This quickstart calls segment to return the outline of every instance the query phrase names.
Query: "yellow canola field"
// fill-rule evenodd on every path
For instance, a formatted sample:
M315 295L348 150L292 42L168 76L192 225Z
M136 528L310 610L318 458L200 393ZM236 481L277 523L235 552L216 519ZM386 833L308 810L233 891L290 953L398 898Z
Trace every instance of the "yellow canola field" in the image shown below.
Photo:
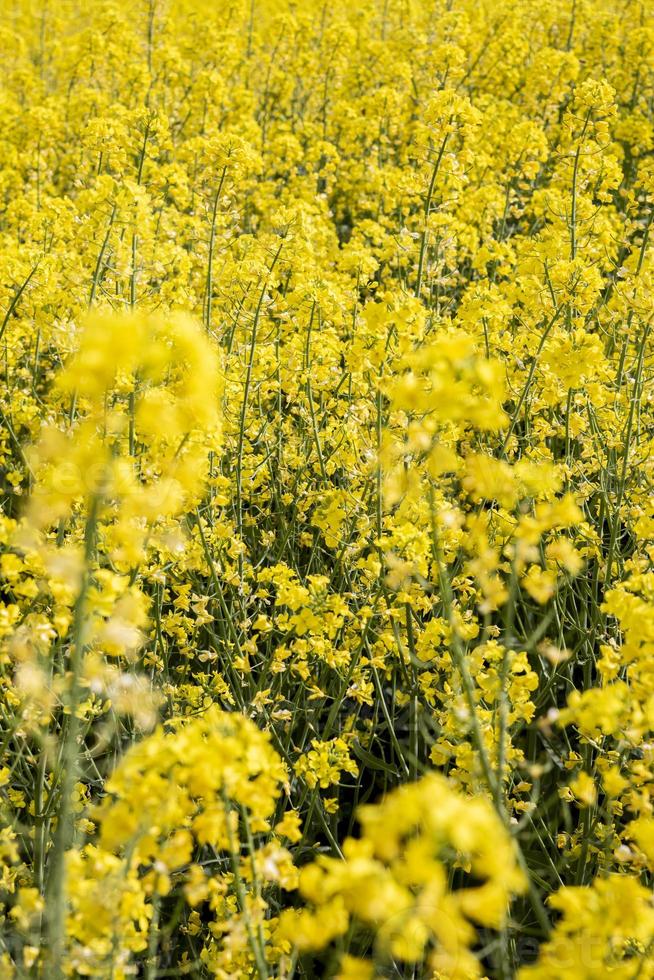
M646 980L654 978L654 245L654 3L641 0L0 0L0 980L211 978L249 980L469 980Z

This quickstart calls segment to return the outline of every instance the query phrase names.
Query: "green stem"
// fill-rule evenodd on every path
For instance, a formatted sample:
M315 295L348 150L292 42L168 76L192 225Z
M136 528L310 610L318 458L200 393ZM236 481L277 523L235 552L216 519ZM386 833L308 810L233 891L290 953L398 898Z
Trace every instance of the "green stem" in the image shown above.
M72 798L78 774L80 720L78 716L87 624L86 602L91 579L91 562L94 553L99 502L98 497L93 496L85 529L84 566L80 588L74 611L70 665L70 684L66 701L68 720L64 737L61 762L62 776L59 807L47 891L50 970L49 976L56 980L63 976L62 965L64 952L67 903L67 887L65 865L66 853L74 840L74 816Z

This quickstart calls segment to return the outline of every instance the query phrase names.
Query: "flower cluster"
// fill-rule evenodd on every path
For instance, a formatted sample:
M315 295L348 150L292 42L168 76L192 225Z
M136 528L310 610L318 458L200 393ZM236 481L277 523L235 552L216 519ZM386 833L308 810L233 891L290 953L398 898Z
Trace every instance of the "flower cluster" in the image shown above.
M476 936L473 923L497 929L504 924L511 898L525 889L525 879L518 865L512 841L489 802L481 798L467 799L456 794L441 775L431 774L419 782L406 784L391 792L380 805L363 807L359 813L363 833L360 839L348 838L343 845L343 858L324 856L301 871L300 890L313 908L284 914L281 927L300 949L316 949L358 925L374 929L375 956L404 961L407 966L428 960L431 971L454 978L481 976L478 962L469 949ZM364 974L372 976L373 962L359 964ZM456 888L448 887L448 875L460 879Z

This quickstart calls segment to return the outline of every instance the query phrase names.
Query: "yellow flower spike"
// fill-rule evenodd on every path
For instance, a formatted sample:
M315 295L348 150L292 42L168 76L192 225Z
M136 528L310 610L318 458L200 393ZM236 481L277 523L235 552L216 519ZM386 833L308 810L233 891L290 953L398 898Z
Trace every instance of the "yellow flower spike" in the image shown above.
M338 980L371 980L374 976L374 964L368 960L366 960L346 954L341 959L339 965L339 970L336 976Z
M523 967L519 972L520 980L536 980L550 976L556 962L559 975L566 978L591 977L613 973L626 976L634 968L648 976L654 967L650 950L654 931L654 909L650 892L635 879L624 875L613 875L596 881L589 887L564 887L552 897L552 905L563 914L549 941L542 948L538 961L534 965Z
M487 800L462 798L443 777L435 774L392 791L380 804L362 807L359 814L362 825L361 840L347 839L343 845L343 860L322 857L301 872L299 889L317 910L338 896L352 918L375 927L380 955L392 954L409 963L420 960L431 943L441 944L441 955L470 957L468 950L475 934L469 919L498 928L505 919L510 898L524 891L525 883L512 843ZM471 872L484 883L449 892L447 885L447 850L468 861ZM314 943L318 949L330 939L328 933Z

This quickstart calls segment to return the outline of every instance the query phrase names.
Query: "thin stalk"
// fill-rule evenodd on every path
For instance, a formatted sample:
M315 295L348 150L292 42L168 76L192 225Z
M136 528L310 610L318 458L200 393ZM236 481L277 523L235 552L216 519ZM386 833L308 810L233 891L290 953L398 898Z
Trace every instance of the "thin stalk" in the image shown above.
M651 324L651 318L645 324L640 342L636 375L633 386L633 390L624 440L624 452L612 525L606 565L606 571L604 580L605 588L610 586L612 569L614 559L620 520L620 511L626 487L628 466L636 407L639 402L639 393L641 385L646 346Z
M432 172L424 207L424 227L421 239L415 295L419 298L421 293L425 255L426 251L428 235L428 220L431 209L432 200L436 181L449 136L447 132L441 144Z
M240 543L243 539L243 499L242 478L243 456L246 418L249 401L257 339L258 327L268 284L269 277L275 267L283 246L283 241L281 241L260 292L254 316L249 351L240 416L236 458L236 504L237 532ZM243 554L239 552L238 561L240 582L243 586Z
M207 265L207 274L205 296L205 327L208 332L211 326L212 304L213 276L213 258L215 243L215 230L218 206L227 171L226 163L223 167L218 187L214 198L211 223L208 258Z
M72 798L78 774L80 720L78 716L87 624L86 601L91 581L91 563L95 548L97 517L99 502L96 494L92 499L86 524L84 544L84 565L81 584L74 611L70 668L70 684L66 702L68 710L68 722L63 742L61 763L62 773L60 800L47 893L50 970L50 976L55 980L63 976L62 966L65 938L65 926L67 903L67 888L65 866L65 856L74 838L74 817Z
M257 974L261 980L267 980L268 974L264 950L261 946L254 932L249 912L247 906L247 898L240 871L239 862L239 852L236 848L230 817L230 809L228 800L224 794L225 819L235 887L239 906L244 919L248 939L254 956Z

